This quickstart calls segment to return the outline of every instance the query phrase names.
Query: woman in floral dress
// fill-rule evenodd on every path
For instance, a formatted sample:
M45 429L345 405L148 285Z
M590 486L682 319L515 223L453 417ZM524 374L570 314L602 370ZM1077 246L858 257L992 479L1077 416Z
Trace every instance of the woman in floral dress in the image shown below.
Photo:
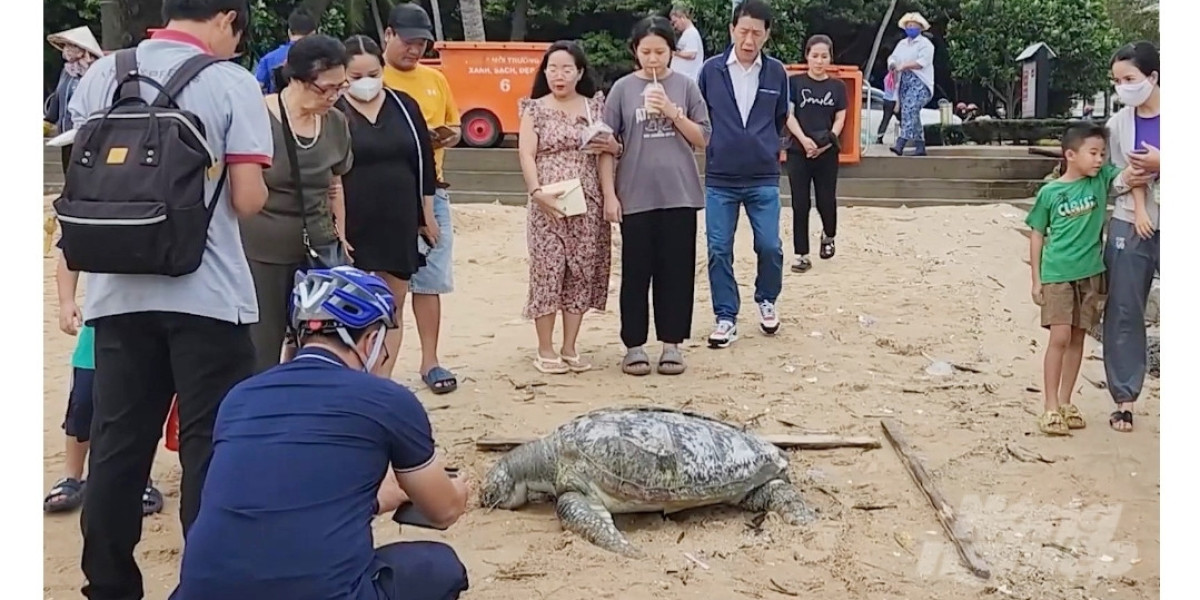
M583 51L573 42L558 41L550 47L541 62L529 100L522 100L519 145L520 165L530 197L527 230L529 253L529 293L523 316L534 320L539 346L533 362L538 371L555 374L588 371L592 366L578 351L576 344L584 313L590 309L605 310L611 262L611 226L605 218L598 176L600 163L612 161L619 148L611 133L600 133L581 149L582 137L602 122L604 110L603 94L597 92ZM558 204L560 193L545 192L543 187L578 178L586 201L586 213L565 217ZM558 312L563 316L563 340L556 351L552 338Z

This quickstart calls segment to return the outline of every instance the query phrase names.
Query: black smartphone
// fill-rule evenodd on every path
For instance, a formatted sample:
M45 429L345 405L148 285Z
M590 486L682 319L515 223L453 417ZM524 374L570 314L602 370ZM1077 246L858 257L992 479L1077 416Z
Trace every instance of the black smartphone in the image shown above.
M444 531L446 528L437 526L430 522L426 516L411 502L406 502L399 507L392 515L392 520L396 523L402 525L409 525L429 529ZM455 468L446 468L445 470L448 477L454 478L458 477L459 469Z

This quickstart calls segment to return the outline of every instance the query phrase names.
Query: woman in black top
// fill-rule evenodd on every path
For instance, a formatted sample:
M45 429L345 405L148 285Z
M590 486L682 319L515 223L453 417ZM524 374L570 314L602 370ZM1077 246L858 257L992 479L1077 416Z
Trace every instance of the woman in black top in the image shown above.
M789 80L792 108L787 127L794 138L789 146L786 163L793 207L793 237L795 258L791 268L796 273L810 270L808 224L812 203L810 193L815 191L816 207L823 225L820 252L821 259L831 259L835 253L834 239L836 232L836 192L838 173L839 136L844 126L847 103L845 83L831 77L827 71L831 60L832 42L827 35L814 35L807 41L806 52L807 73L790 76Z
M345 43L349 60L347 70L350 85L339 105L348 118L355 161L354 168L343 177L346 205L346 234L355 267L382 276L397 300L399 322L410 277L425 263L418 230L434 218L424 207L431 207L436 181L432 144L426 123L415 100L405 92L383 89L383 61L380 47L368 37L359 35L349 38ZM400 347L402 327L387 333L384 372L390 374Z

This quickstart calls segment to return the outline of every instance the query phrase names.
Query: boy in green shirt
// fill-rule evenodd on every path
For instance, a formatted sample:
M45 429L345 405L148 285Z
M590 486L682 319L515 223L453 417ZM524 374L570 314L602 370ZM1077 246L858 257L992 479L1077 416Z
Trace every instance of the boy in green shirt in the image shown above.
M1102 125L1082 124L1068 128L1061 143L1066 167L1062 175L1041 188L1026 221L1033 231L1029 241L1033 300L1041 309L1041 325L1051 331L1044 361L1044 412L1039 420L1039 430L1048 435L1069 435L1069 429L1083 429L1086 424L1078 408L1071 403L1072 392L1080 370L1086 333L1100 322L1107 293L1102 239L1108 196L1131 191L1124 183L1121 170L1105 162L1108 131Z
M64 258L60 255L56 270L56 282L59 300L59 327L66 334L79 336L71 360L72 374L67 408L63 426L65 434L65 455L64 476L54 484L44 500L44 510L47 514L74 510L82 503L85 487L83 477L84 465L88 454L93 410L92 397L94 370L94 332L92 327L83 325L81 312L75 300L79 274L68 269ZM163 507L163 496L149 481L143 493L143 515L158 513Z

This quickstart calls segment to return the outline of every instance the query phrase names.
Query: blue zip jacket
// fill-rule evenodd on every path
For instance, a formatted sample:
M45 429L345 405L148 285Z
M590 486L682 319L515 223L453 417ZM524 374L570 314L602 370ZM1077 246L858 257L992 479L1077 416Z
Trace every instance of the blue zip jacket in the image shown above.
M287 54L293 42L288 41L263 56L259 61L255 70L255 76L264 94L268 94L278 92L275 88L273 77L273 71L286 62Z
M711 138L705 152L706 162L705 185L715 187L740 188L779 185L780 173L779 151L786 148L788 106L790 99L787 73L781 61L763 53L757 93L747 121L744 126L737 104L727 62L733 49L730 45L724 52L707 60L702 67L697 83L708 107L712 130Z

